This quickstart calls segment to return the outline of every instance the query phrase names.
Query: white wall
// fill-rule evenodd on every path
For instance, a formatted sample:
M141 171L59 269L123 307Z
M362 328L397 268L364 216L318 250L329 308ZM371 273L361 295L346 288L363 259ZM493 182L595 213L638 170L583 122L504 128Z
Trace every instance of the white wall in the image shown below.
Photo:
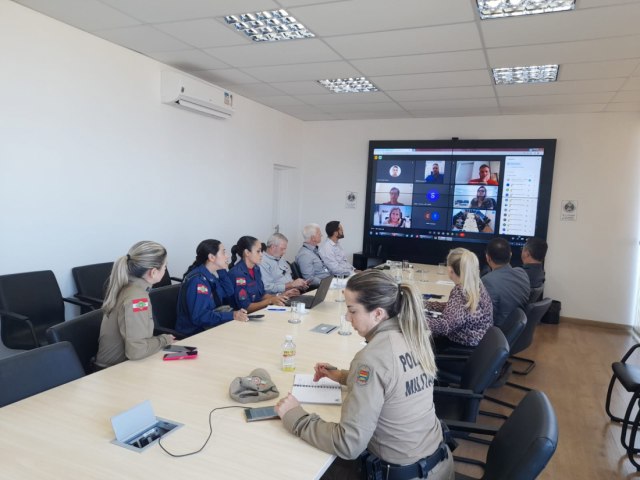
M368 146L369 140L414 139L447 139L558 138L553 184L548 239L550 247L546 265L547 275L545 294L562 301L562 315L571 317L631 325L635 298L636 270L639 234L638 209L640 198L638 186L640 149L640 117L636 114L584 114L580 115L480 117L369 121L317 122L305 124L307 154L303 171L303 221L325 222L334 217L343 221L347 237L343 240L345 249L350 252L360 251L362 244ZM560 222L560 202L567 199L578 200L578 222ZM344 191L359 191L360 197L357 210L344 208Z
M235 100L236 113L230 120L220 120L191 113L160 103L160 63L87 34L8 1L0 0L0 45L2 106L0 113L0 274L52 268L66 296L75 292L70 270L72 266L114 260L138 240L151 239L163 243L169 251L169 270L178 275L194 260L196 243L205 238L220 238L229 249L241 234L250 234L264 238L271 232L271 205L274 163L298 167L297 150L290 140L301 136L303 122L238 96Z

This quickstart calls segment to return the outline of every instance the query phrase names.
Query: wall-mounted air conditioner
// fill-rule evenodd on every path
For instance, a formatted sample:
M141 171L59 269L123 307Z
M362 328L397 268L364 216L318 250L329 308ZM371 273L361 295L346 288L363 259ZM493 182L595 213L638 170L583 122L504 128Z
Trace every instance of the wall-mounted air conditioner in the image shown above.
M220 118L229 118L233 113L233 94L226 90L189 75L173 71L161 71L161 102L203 114Z

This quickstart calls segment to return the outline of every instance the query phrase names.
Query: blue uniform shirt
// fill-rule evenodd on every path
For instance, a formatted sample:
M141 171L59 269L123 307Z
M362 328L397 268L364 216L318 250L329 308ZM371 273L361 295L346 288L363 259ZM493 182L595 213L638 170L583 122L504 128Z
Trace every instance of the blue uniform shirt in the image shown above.
M176 330L183 335L192 335L200 332L207 328L214 327L234 319L232 311L225 312L215 311L216 308L228 303L234 292L229 273L223 269L217 271L218 277L214 276L203 264L191 270L183 282L178 296Z
M233 295L232 306L236 309L247 309L251 303L258 302L262 300L265 293L264 285L262 281L260 269L258 265L254 265L254 272L255 278L250 277L246 263L241 259L238 263L229 270L229 275L235 291Z

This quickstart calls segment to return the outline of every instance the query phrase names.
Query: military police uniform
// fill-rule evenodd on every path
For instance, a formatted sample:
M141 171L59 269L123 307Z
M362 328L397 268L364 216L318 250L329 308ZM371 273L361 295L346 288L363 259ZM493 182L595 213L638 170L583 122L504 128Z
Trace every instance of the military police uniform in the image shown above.
M250 275L249 270L244 260L240 260L237 264L230 269L229 274L234 290L234 294L232 298L232 306L236 309L247 309L251 303L262 301L265 292L264 286L261 277L260 267L256 264L253 268L254 276Z
M220 269L214 274L209 271L203 263L189 272L183 281L178 298L177 317L175 330L186 336L193 335L202 331L206 328L214 327L227 322L233 320L233 311L228 307L228 311L220 311L222 307L235 292L229 274L226 269Z
M99 347L95 364L99 367L104 368L123 362L128 359L135 360L147 357L159 351L165 346L171 343L172 339L170 335L153 336L154 325L148 292L152 285L141 278L134 278L129 284L122 288L117 297L116 306L109 315L104 316L101 325L99 340Z
M367 335L368 345L358 352L351 363L346 380L347 390L342 407L340 423L325 422L317 415L308 413L300 406L292 409L284 415L283 424L290 431L316 447L344 459L356 459L366 450L381 460L382 478L425 478L428 472L419 470L422 465L429 465L430 479L453 479L453 465L452 456L443 441L443 433L435 412L433 400L433 378L427 375L409 350L401 331L396 317L381 322L374 331Z

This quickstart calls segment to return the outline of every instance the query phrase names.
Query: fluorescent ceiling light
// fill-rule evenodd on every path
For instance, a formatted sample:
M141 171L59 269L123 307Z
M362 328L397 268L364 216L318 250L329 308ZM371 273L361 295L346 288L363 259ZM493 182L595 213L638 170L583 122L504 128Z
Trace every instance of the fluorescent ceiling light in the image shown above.
M355 78L345 78L318 80L318 83L324 87L335 93L361 93L374 92L378 91L378 88L374 86L371 82L364 77L357 77Z
M535 14L547 13L571 10L575 9L575 0L477 0L479 14L482 19Z
M544 65L540 66L493 68L493 74L496 85L503 85L525 83L542 83L553 82L557 80L558 69L558 65Z
M293 17L289 15L287 11L282 9L225 16L224 20L227 25L236 30L245 34L255 42L299 39L315 37L315 35Z

